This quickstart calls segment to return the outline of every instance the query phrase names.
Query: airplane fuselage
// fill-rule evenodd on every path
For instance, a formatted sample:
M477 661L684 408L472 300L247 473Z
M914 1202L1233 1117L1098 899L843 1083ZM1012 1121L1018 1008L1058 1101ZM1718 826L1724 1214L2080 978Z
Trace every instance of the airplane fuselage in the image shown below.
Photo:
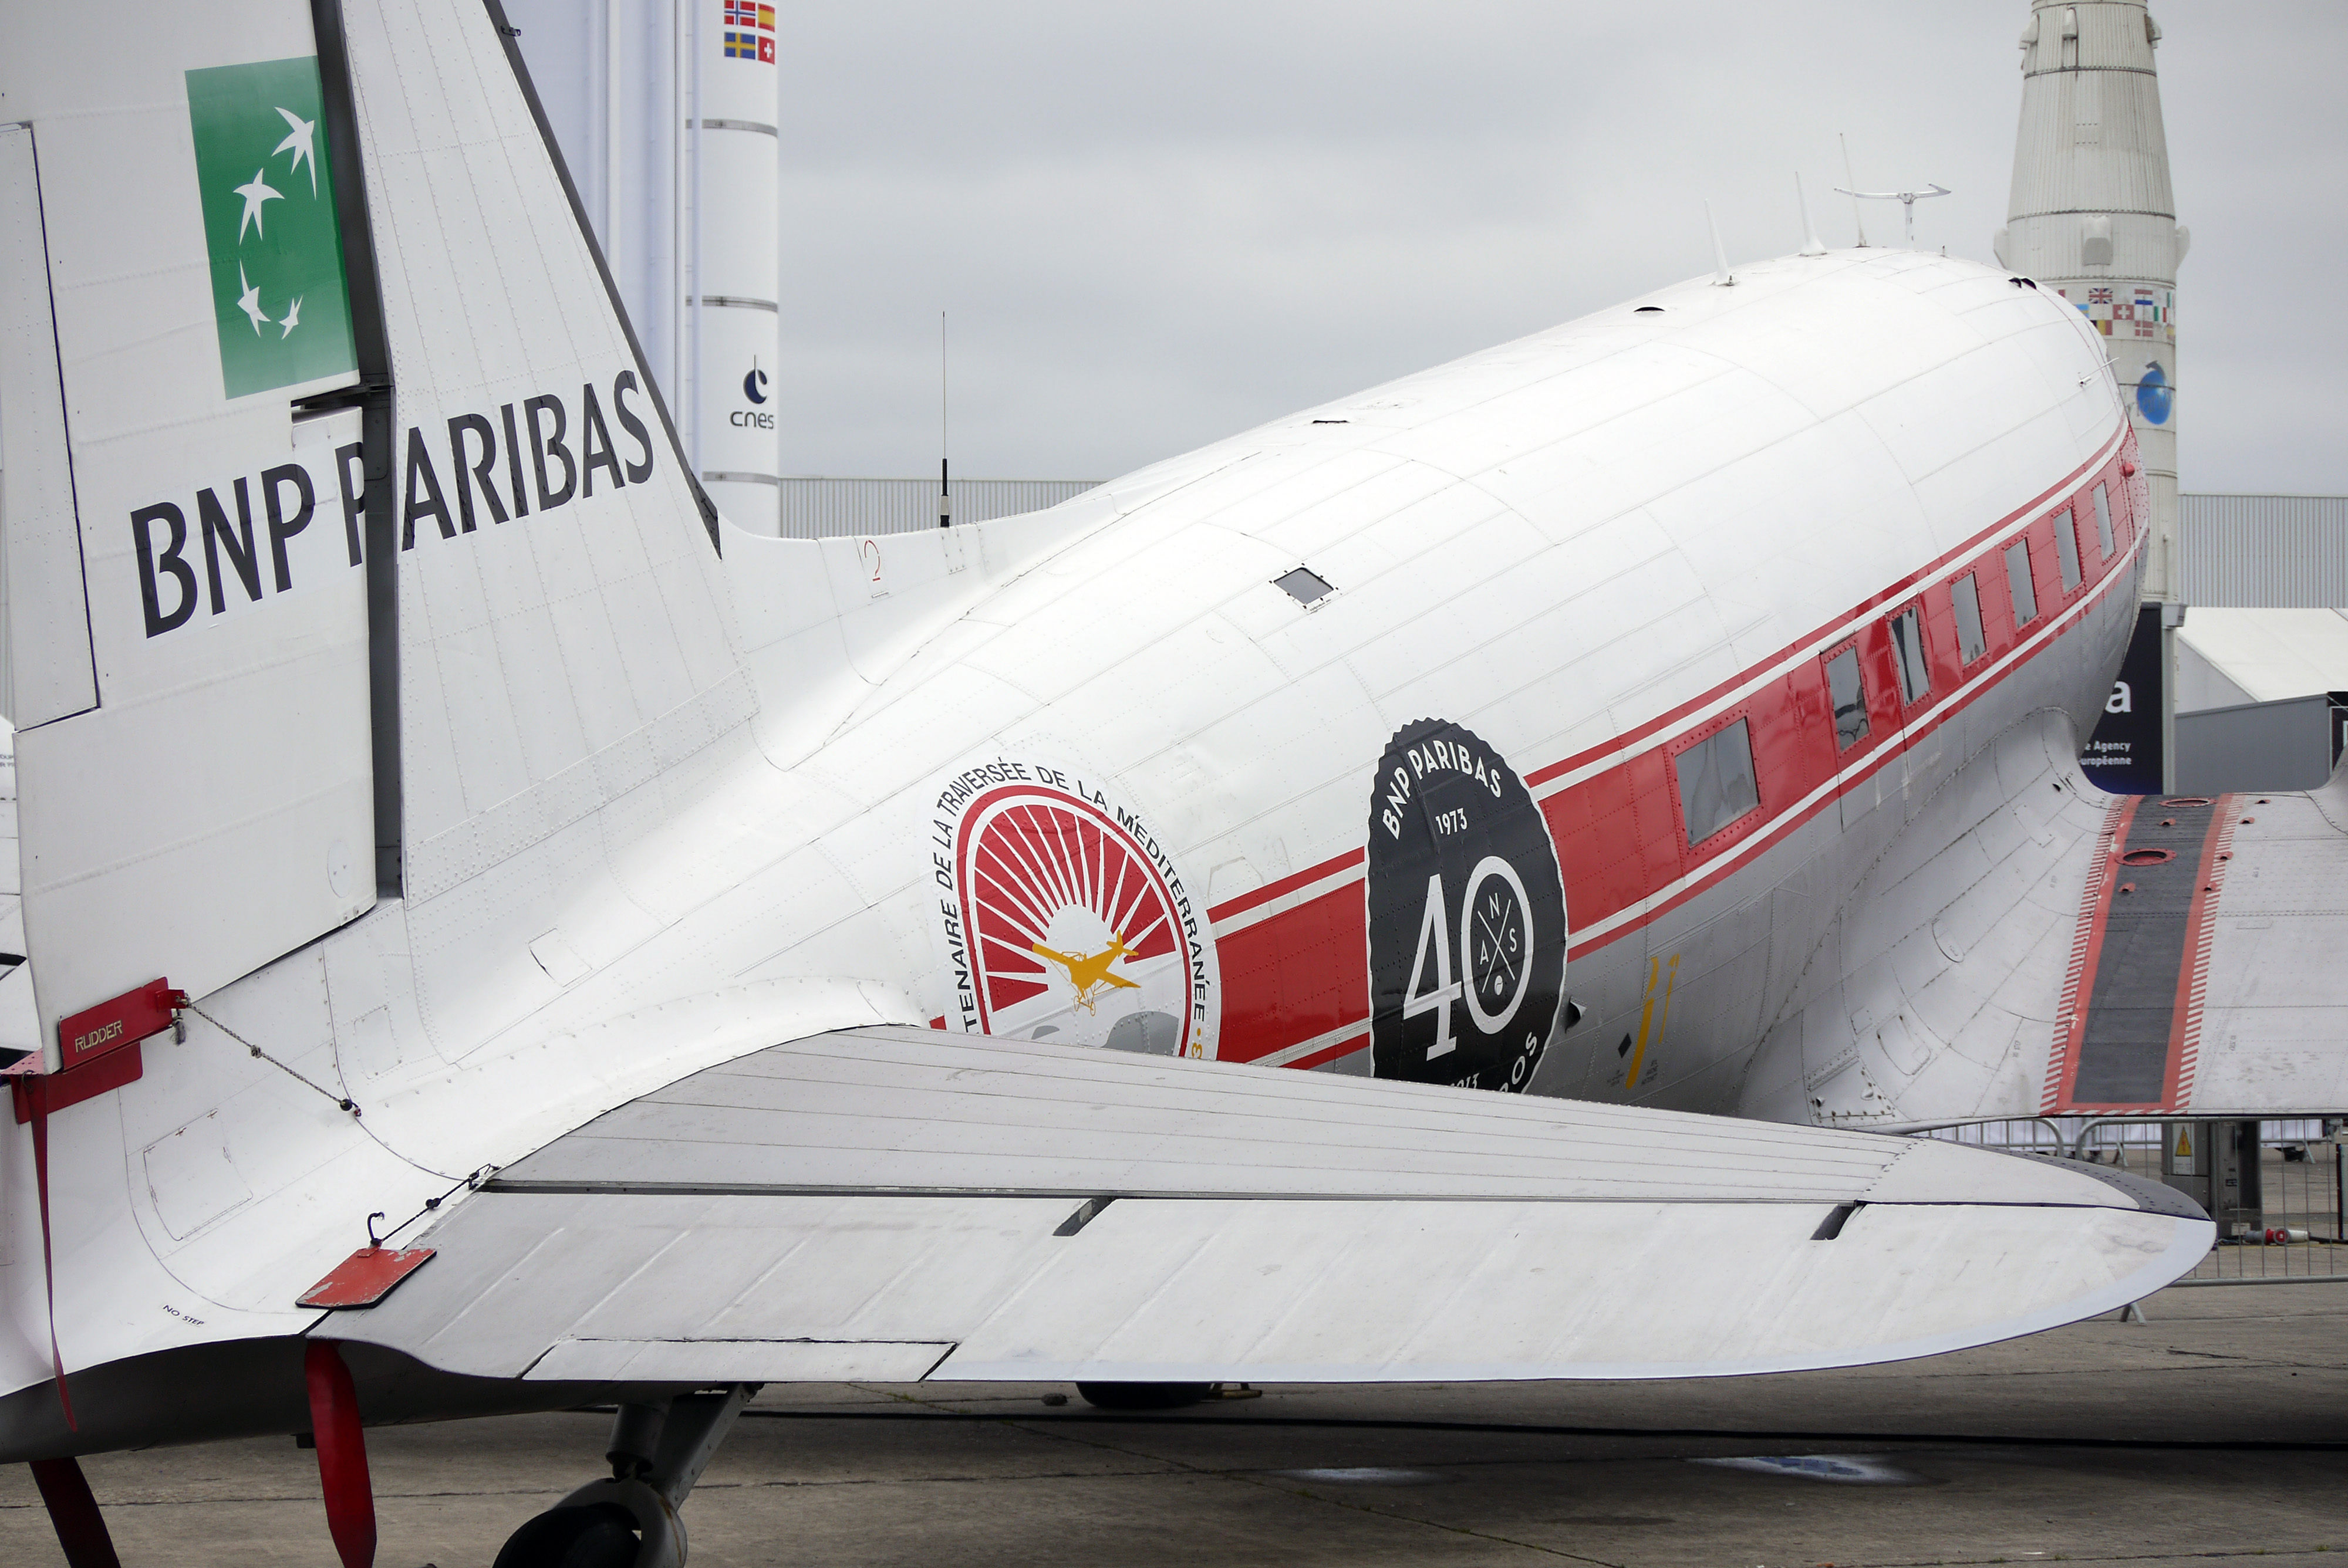
M2135 617L2144 502L2127 430L2093 345L2059 300L1962 262L1865 253L1769 264L1732 290L1695 283L1267 427L1109 487L1099 525L969 607L932 641L870 653L877 681L819 720L839 727L789 765L851 790L922 779L876 810L929 849L929 876L892 898L894 943L932 961L909 986L940 1028L1104 1040L1118 1009L1079 1017L1067 979L1026 954L1054 917L1107 932L1147 914L1120 969L1158 975L1119 1005L1166 1020L1156 1038L1191 1055L1715 1111L1738 1109L1747 1064L1868 867L1996 736L2038 723L2059 751L2090 729ZM889 593L952 592L953 539L852 540L870 620L885 623ZM746 540L730 555L755 642L771 569L805 548ZM793 753L786 693L761 726L772 752ZM1849 319L1899 300L1865 344ZM1992 372L2001 355L2024 370L2025 397ZM788 972L783 951L747 973Z

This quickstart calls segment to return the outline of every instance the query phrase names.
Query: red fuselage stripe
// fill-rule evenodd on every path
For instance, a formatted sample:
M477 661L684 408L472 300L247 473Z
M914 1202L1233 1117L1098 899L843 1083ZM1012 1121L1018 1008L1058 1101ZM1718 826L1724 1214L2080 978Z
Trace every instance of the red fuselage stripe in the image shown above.
M2098 860L2091 868L2083 895L2078 929L2066 975L2041 1112L2052 1113L2071 1102L2096 976L2099 972L2102 951L2128 829L2141 803L2140 797L2130 797L2109 805L2098 838Z

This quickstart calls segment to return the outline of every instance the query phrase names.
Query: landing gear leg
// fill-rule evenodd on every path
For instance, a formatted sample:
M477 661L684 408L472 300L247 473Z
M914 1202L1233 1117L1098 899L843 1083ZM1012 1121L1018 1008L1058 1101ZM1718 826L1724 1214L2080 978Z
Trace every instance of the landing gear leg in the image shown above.
M553 1508L528 1522L510 1537L496 1559L495 1568L684 1568L687 1537L678 1511L757 1385L745 1384L718 1394L688 1394L657 1404L623 1404L616 1413L607 1456L613 1475L579 1488Z
M33 1460L29 1465L48 1512L68 1568L119 1568L119 1563L103 1519L77 1460L71 1458Z

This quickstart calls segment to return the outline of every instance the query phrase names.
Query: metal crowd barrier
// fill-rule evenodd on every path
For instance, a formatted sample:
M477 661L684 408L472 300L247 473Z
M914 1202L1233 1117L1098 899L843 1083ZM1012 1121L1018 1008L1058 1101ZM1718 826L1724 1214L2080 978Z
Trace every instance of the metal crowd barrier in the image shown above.
M2220 1235L2210 1252L2178 1286L2335 1282L2348 1283L2348 1235L2343 1232L2343 1198L2348 1198L2348 1135L2339 1122L2311 1118L2260 1121L2254 1202L2219 1213ZM2175 1156L2176 1123L2048 1117L1978 1122L1926 1130L1918 1135L2013 1153L2084 1159L2158 1182L2179 1163ZM2195 1122L2182 1125L2203 1129L2229 1127L2233 1123Z

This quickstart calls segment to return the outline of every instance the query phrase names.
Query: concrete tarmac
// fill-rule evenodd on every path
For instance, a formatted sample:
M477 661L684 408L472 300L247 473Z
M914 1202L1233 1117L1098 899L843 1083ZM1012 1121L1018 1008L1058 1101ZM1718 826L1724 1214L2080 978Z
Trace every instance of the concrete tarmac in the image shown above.
M2278 1564L2348 1564L2348 1285L2172 1289L2145 1304L2150 1323L2100 1320L1971 1352L1852 1371L1658 1383L1272 1388L1262 1398L1137 1419L1093 1413L1061 1387L770 1387L728 1440L685 1510L695 1568L776 1563L930 1568L943 1563L1088 1568L1127 1564L1526 1564L1558 1560L1641 1568L2085 1562L2175 1566L2250 1555ZM486 1565L513 1527L599 1471L608 1418L585 1411L370 1432L384 1568ZM280 1438L85 1460L126 1567L332 1563L313 1455ZM0 1564L46 1568L63 1560L26 1469L0 1468ZM1839 1480L1691 1462L1706 1458L1847 1456L1881 1480Z

